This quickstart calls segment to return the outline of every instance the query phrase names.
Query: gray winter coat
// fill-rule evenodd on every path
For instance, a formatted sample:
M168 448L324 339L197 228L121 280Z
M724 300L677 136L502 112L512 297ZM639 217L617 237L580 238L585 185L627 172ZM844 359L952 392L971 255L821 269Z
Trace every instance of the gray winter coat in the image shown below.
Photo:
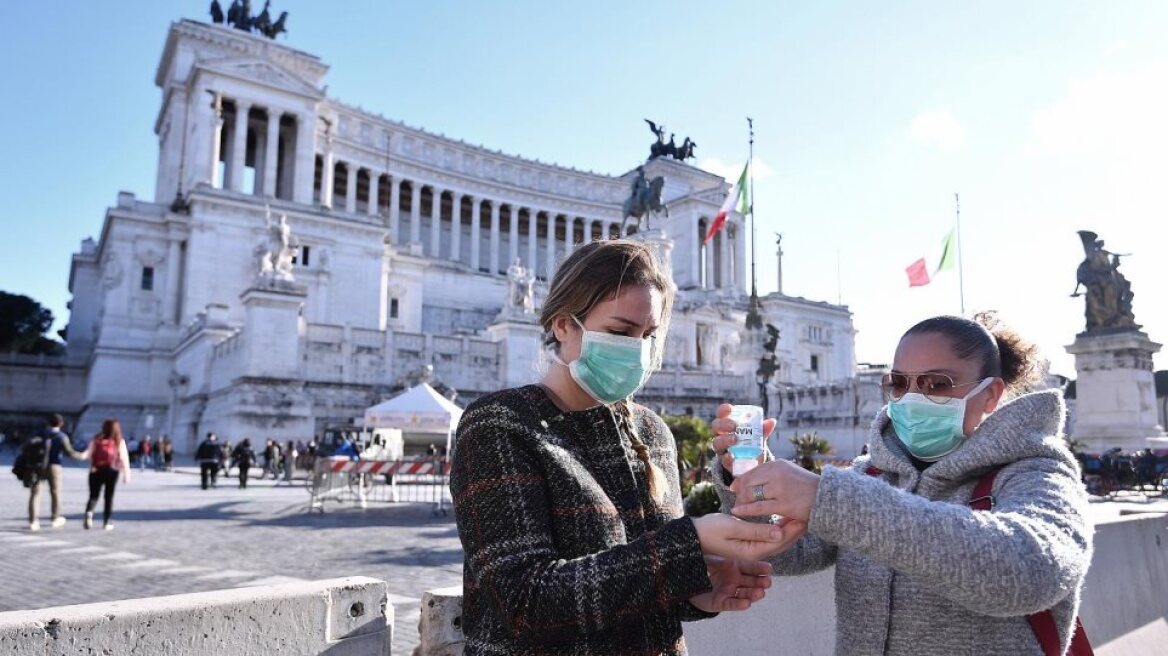
M1069 641L1092 548L1092 530L1087 521L1087 498L1076 461L1060 437L1065 409L1060 392L1044 391L1017 397L990 415L960 449L919 472L897 438L884 410L875 418L869 438L871 454L855 459L852 469L825 468L806 535L795 547L772 560L777 575L805 574L836 565L837 655L947 656L997 654L1042 655L1026 615L1052 608L1064 651ZM993 468L1000 468L992 488L993 512L971 510L968 505L978 478ZM724 485L719 463L713 465L724 511L734 505L734 495ZM870 465L884 472L878 477L864 473Z

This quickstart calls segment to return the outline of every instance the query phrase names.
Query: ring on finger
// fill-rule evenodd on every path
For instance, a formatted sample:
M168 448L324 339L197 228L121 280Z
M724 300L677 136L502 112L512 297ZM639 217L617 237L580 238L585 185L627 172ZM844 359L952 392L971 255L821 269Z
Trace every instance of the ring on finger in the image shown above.
M736 599L740 599L739 594L741 590L741 586L739 586L735 588L735 590L733 596Z
M750 488L754 501L759 502L765 501L766 499L764 492L764 484L758 484L750 487Z

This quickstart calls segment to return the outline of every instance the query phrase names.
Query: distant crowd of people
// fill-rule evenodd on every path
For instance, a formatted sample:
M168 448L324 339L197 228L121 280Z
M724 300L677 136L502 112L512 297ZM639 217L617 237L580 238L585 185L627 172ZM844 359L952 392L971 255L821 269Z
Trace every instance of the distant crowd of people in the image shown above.
M129 484L133 468L166 472L174 471L174 444L168 436L135 438L124 436L120 422L115 418L105 419L100 430L79 449L64 431L64 418L58 414L52 414L43 428L23 439L17 433L0 434L0 443L18 451L11 470L29 490L28 511L28 530L41 530L40 516L41 492L47 485L51 502L51 527L61 529L67 522L63 510L62 480L64 458L88 462L88 494L83 524L85 529L92 529L98 499L102 500L102 528L111 531L114 495L119 484ZM202 489L217 487L219 475L229 476L233 469L237 471L239 489L246 488L254 468L261 468L260 479L268 478L291 485L297 469L310 470L314 464L318 449L315 439L305 443L301 441L268 439L258 455L248 437L233 445L227 441L220 442L216 434L209 432L197 449L194 458L200 469Z
M230 476L232 468L237 471L239 489L246 488L252 469L258 466L261 470L260 479L270 478L291 485L296 469L309 470L313 467L317 453L317 445L314 440L307 442L288 440L282 444L274 439L267 439L263 449L258 455L253 447L250 438L245 438L233 445L230 441L220 441L216 433L210 431L196 449L195 459L199 466L202 490L217 487L219 475Z

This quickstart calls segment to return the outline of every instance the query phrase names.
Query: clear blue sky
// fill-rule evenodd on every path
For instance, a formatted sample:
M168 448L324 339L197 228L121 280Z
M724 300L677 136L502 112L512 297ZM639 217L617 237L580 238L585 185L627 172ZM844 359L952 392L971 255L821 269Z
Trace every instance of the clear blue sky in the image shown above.
M1132 252L1123 269L1133 284L1136 316L1153 339L1168 340L1165 182L1168 178L1168 2L781 3L767 2L313 2L275 1L273 9L290 11L286 44L317 54L332 67L326 79L330 96L427 129L545 161L616 174L636 166L652 137L641 120L647 116L698 142L698 163L715 170L732 170L746 158L745 115L757 121L759 290L774 290L773 232L785 233L784 292L825 300L841 299L854 310L860 360L888 362L900 332L922 316L959 310L956 276L945 274L929 287L908 290L903 268L922 255L935 261L953 218L953 191L961 192L967 310L993 308L1042 346L1057 371L1074 374L1063 348L1083 326L1082 299L1069 299L1082 250L1075 229L1094 228L1118 252ZM0 104L1 289L36 297L64 319L70 254L84 237L98 235L104 211L121 189L152 196L158 144L151 129L161 97L152 79L170 21L185 17L205 19L209 2L116 2L0 3L0 61L6 62L6 91Z

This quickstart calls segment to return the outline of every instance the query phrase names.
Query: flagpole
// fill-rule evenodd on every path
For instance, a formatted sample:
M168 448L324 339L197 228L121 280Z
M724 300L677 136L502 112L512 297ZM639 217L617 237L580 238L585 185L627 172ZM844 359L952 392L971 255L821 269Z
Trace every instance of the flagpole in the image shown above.
M960 217L960 206L959 195L956 191L954 194L955 198L956 226L957 233L958 251L959 287L961 315L965 317L964 287L963 278L963 267L964 263L962 255L962 243Z
M746 117L749 133L749 157L747 165L749 172L749 205L748 210L750 217L751 239L751 293L749 307L746 317L745 323L746 329L762 329L763 323L759 308L759 301L757 291L756 264L756 225L754 209L753 151L754 137L752 117Z
M752 287L752 297L757 299L755 246L756 240L756 225L754 211L754 190L753 165L753 146L754 142L753 121L751 117L747 117L749 133L749 156L748 163L750 182L750 205L749 209L750 213L751 229L751 265Z

